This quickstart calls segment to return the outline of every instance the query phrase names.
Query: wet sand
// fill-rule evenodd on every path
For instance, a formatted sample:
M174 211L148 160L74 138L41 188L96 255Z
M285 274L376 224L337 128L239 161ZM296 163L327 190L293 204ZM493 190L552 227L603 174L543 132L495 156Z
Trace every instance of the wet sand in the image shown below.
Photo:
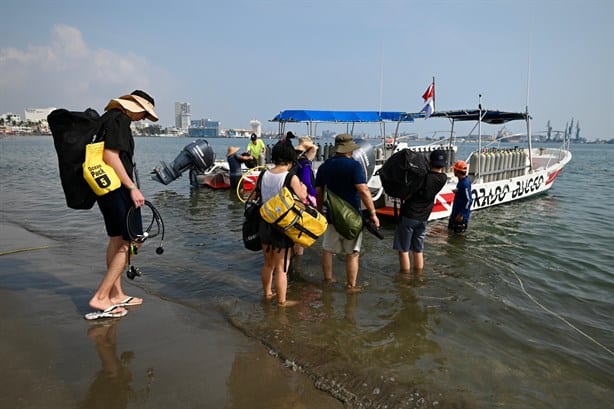
M308 377L285 367L279 359L270 355L266 346L234 328L216 311L199 311L146 293L126 279L125 292L145 299L143 306L131 307L127 317L113 320L85 321L82 314L90 311L87 302L103 275L91 271L102 271L103 254L95 260L80 257L79 243L59 243L32 233L6 222L0 222L0 360L0 408L79 408L102 407L118 408L135 407L160 408L176 407L189 408L342 408L340 402L316 388Z

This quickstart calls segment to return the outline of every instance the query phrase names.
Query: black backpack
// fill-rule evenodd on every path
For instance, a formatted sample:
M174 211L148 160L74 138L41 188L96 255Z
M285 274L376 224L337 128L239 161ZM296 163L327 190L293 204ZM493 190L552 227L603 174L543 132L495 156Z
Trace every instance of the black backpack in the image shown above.
M406 148L393 154L389 159L385 161L378 173L381 181L382 186L386 194L392 197L399 198L404 200L421 189L426 181L426 177L429 171L429 166L427 160L422 154Z
M51 112L47 118L54 142L58 158L60 177L66 200L67 206L74 209L90 209L96 201L96 196L83 177L82 165L85 159L85 146L93 141L102 124L102 119L94 109L89 108L83 112L76 112L63 109L57 109Z

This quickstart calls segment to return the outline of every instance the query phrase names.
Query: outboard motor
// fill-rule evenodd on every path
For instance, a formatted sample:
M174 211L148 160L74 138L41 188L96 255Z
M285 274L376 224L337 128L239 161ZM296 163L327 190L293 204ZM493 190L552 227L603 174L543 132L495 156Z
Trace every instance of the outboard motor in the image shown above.
M354 151L352 155L353 159L357 160L362 166L365 172L367 182L373 176L375 164L375 156L374 149L372 145L366 141L361 139L358 139L354 141L361 147Z
M203 172L214 163L215 157L213 150L206 140L200 139L186 145L183 149L171 164L161 161L161 165L152 171L152 179L166 185L173 181L183 174L186 170L193 169Z

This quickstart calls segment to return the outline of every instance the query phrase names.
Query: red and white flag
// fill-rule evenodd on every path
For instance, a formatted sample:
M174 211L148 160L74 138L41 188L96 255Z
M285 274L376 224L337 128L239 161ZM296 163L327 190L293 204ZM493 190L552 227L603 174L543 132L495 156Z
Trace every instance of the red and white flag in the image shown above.
M426 90L422 96L422 97L425 103L426 102L434 97L435 90L434 89L434 83L431 83Z
M424 112L426 120L434 111L434 97L435 95L434 80L428 87L422 96L423 99L426 103L420 112Z

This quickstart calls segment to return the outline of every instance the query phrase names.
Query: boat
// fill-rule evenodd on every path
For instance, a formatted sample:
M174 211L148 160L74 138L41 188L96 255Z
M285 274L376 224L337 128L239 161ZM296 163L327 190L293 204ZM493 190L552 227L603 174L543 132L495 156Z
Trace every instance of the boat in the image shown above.
M229 168L227 161L223 160L215 160L213 164L204 171L200 171L194 168L190 168L189 175L190 185L194 187L208 187L214 189L229 189L231 186Z
M528 198L545 192L551 188L555 180L572 157L569 147L569 139L565 140L560 148L533 148L531 138L531 118L528 112L511 112L483 109L480 104L480 109L471 109L433 112L429 118L446 118L451 124L450 136L425 145L413 146L398 137L399 124L412 122L418 118L425 118L424 113L361 111L330 111L296 110L281 111L272 121L280 123L280 134L283 134L284 124L292 122L303 122L308 124L310 135L319 122L348 123L348 132L352 133L355 123L378 122L382 131L382 143L373 147L373 155L370 155L371 147L363 141L357 140L362 151L354 152L354 158L363 162L368 181L368 185L378 214L382 216L394 216L401 200L390 197L385 193L377 172L386 160L394 153L406 148L422 153L427 158L434 149L442 149L448 153L448 165L445 170L448 177L447 183L435 199L435 204L429 220L448 218L451 212L457 180L454 176L452 168L458 150L454 128L455 122L474 121L478 130L477 147L465 160L469 167L468 175L472 183L472 210L478 210L501 204ZM504 147L505 134L482 147L481 124L501 125L510 121L525 121L527 129L527 147ZM385 125L391 123L395 125L393 137L386 136Z

